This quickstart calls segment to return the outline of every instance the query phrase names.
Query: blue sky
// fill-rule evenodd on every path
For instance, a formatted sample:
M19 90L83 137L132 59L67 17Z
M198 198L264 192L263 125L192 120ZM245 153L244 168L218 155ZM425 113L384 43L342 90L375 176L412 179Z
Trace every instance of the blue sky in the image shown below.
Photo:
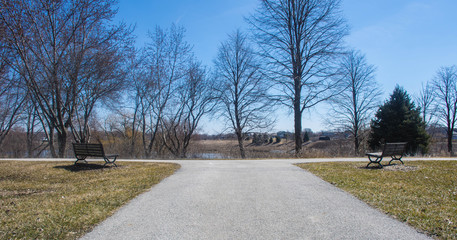
M342 11L351 30L346 42L349 47L362 51L366 56L369 63L377 66L376 79L383 88L385 99L392 92L396 84L403 86L412 96L419 92L421 83L432 79L439 67L457 65L457 0L342 0ZM220 42L225 40L228 34L239 28L248 29L243 18L254 11L260 0L119 0L119 11L116 19L125 21L130 24L136 24L137 47L142 46L147 39L147 31L152 29L157 25L165 28L174 23L184 26L187 30L187 41L194 46L194 51L197 57L210 68ZM303 118L303 127L312 129L316 131L327 129L323 120L326 108L322 106L317 109L305 114ZM293 130L293 116L287 116L287 112L283 112L284 117L279 118L276 130ZM205 132L214 133L220 131L222 127L214 121L205 126L210 126Z

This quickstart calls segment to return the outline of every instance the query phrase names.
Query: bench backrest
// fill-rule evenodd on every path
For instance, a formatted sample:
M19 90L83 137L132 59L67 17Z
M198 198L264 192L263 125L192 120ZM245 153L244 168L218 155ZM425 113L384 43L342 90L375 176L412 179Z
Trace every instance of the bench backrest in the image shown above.
M407 143L405 142L399 142L397 143L386 143L382 154L383 156L402 155L404 154L405 148Z
M98 144L80 143L73 143L73 147L75 155L78 156L86 156L103 157L105 156L103 146L102 144Z

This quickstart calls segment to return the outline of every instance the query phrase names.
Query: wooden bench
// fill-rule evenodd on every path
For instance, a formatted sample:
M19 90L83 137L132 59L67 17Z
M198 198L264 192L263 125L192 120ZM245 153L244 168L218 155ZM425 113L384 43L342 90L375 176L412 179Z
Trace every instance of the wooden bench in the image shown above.
M117 167L115 163L116 160L118 156L117 154L110 155L106 155L104 151L103 146L102 144L101 144L79 143L73 143L73 148L75 155L77 159L75 162L76 165L79 161L83 161L87 163L86 158L89 157L96 157L103 158L105 162L104 166L108 164L112 164Z
M370 153L366 153L370 162L367 166L368 168L370 164L375 163L379 165L382 169L383 165L381 163L383 157L391 157L389 164L390 165L392 161L397 160L404 164L404 162L400 159L402 158L405 151L406 146L407 142L399 142L395 143L386 143L382 152Z

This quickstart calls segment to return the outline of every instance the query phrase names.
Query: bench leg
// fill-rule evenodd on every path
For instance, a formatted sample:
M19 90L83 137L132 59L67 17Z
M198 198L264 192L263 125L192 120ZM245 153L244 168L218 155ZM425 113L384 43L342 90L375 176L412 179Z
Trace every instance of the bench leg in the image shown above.
M374 163L379 165L380 168L383 168L383 165L381 163L383 157L378 157L374 160L373 161L372 156L368 156L368 160L369 158L370 163L367 164L366 168L368 168L370 164Z
M113 162L105 161L105 164L102 166L106 166L108 164L112 164L116 167L118 166Z
M87 158L85 157L83 158L77 158L77 159L74 163L75 165L78 164L78 161L82 161L87 164L88 163L85 159Z
M110 159L106 157L104 158L105 162L104 166L106 166L108 164L113 164L116 168L117 166L115 163L115 162L117 158L118 157L114 157L113 161L112 159L111 161Z
M402 156L398 157L394 156L391 156L392 159L389 161L389 165L391 165L391 162L396 160L399 161L404 165L404 162L401 160Z

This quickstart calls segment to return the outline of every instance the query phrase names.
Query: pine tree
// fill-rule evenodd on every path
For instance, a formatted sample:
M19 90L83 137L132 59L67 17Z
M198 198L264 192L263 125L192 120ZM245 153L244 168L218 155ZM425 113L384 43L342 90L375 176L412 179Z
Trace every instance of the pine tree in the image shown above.
M308 132L305 131L304 136L303 142L305 143L309 141L310 140Z
M410 97L404 89L398 86L397 85L389 99L384 105L380 107L371 123L371 133L368 143L372 149L379 147L382 144L386 142L408 142L406 152L413 154L420 150L424 154L428 149L429 137L425 129L425 124L420 115L420 108L415 106Z

